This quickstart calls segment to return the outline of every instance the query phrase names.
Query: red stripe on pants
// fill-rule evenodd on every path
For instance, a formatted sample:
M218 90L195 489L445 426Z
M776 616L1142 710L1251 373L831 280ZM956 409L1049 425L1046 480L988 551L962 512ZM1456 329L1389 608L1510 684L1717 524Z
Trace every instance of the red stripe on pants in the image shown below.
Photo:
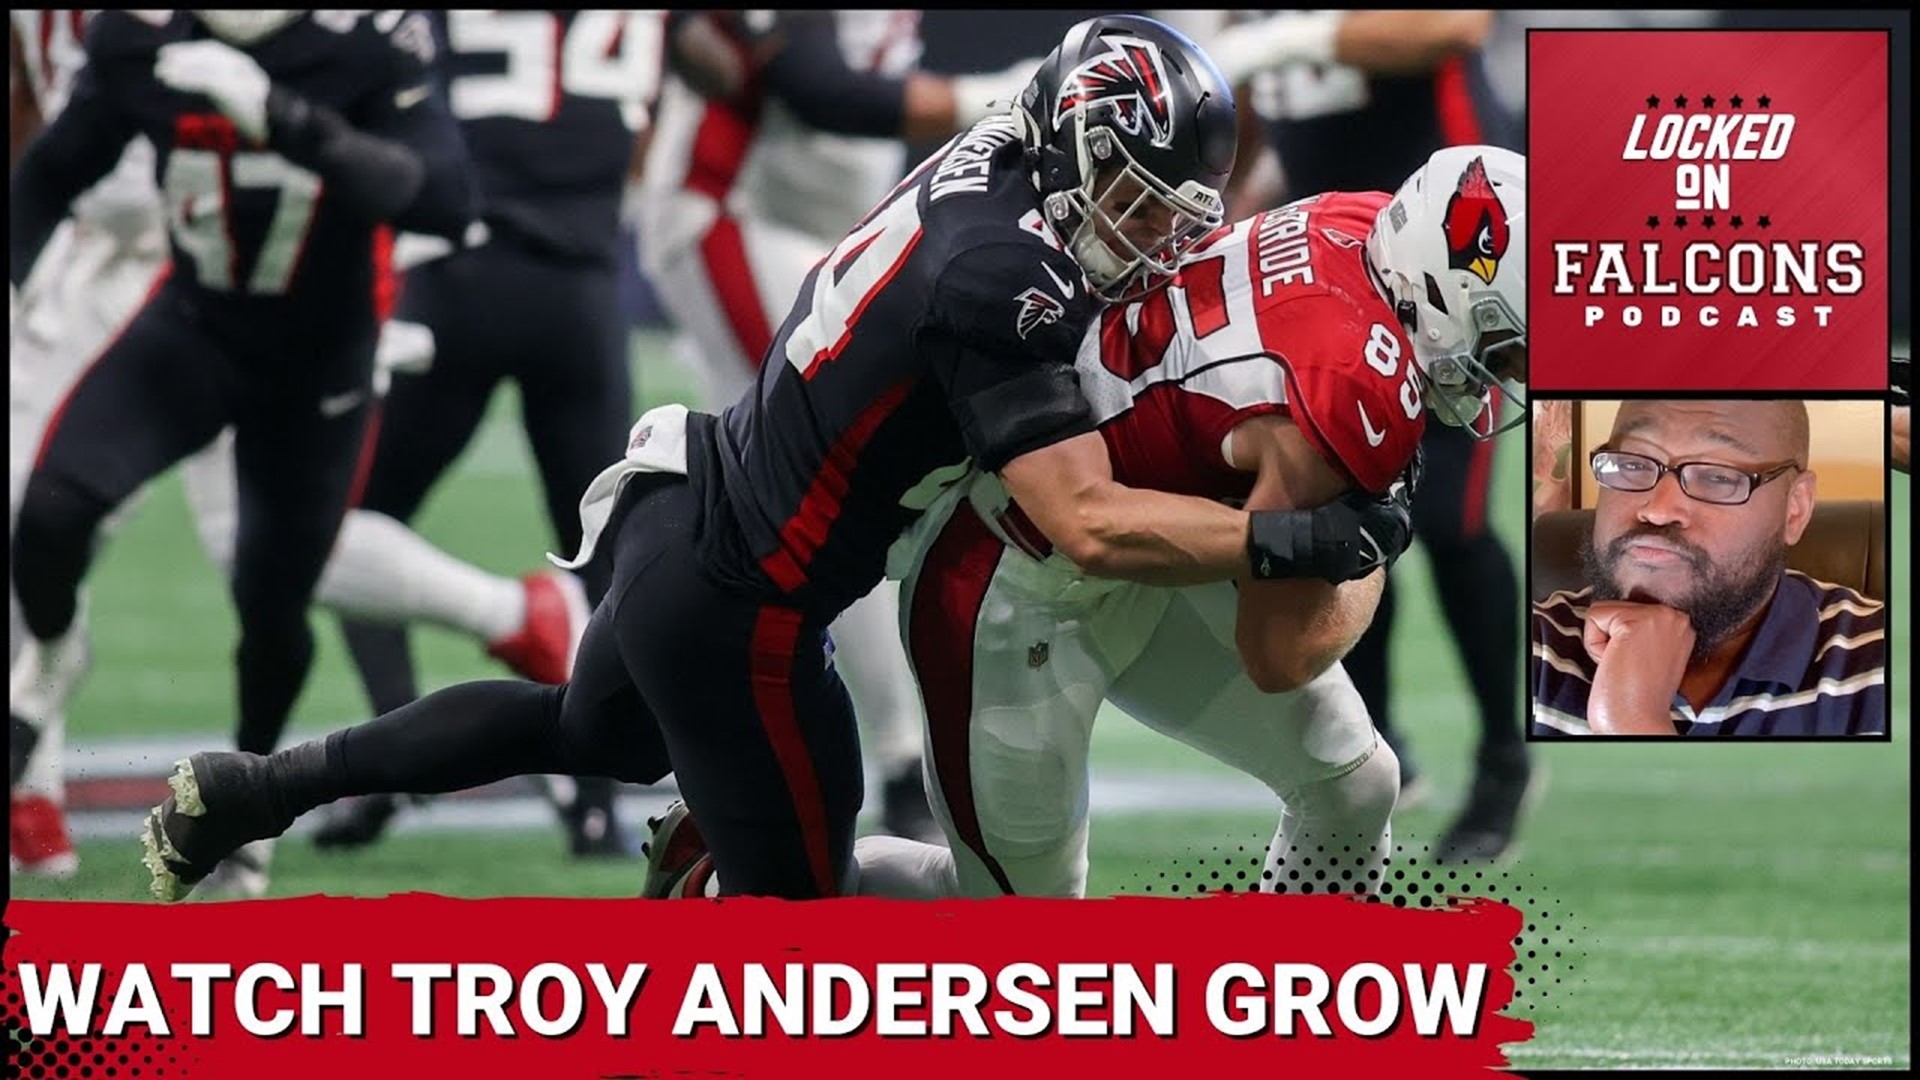
M1468 86L1465 57L1455 56L1442 64L1435 74L1436 107L1443 141L1448 146L1478 144L1484 141L1474 102Z
M700 242L701 263L738 346L751 369L758 370L772 343L772 331L755 282L739 224L734 218L723 215L717 218Z
M1465 539L1475 537L1485 531L1485 513L1490 477L1494 439L1475 441L1470 453L1465 484L1462 535Z
M971 781L970 752L975 626L990 583L1005 548L968 505L961 504L944 527L918 572L909 619L909 651L922 692L934 761L934 771L959 839L981 859L1003 893L1015 893L1003 869L984 843Z
M144 297L109 338L94 354L75 379L70 383L59 402L49 416L36 452L32 468L37 471L43 463L62 419L82 383L108 351L122 339L135 319L152 301L171 273L172 265L170 260L157 272Z
M838 896L838 882L829 859L827 826L823 798L811 756L800 729L793 696L792 676L802 617L795 609L764 606L756 619L750 650L750 678L756 709L787 785L819 896Z

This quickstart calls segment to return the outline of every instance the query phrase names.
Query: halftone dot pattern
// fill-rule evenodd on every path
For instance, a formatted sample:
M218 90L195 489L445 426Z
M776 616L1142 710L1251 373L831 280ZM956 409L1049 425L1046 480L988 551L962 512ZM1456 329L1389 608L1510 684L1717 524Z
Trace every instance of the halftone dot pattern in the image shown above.
M185 1080L190 1074L181 1048L170 1040L150 1037L144 1027L133 1028L122 1037L66 1035L63 1023L47 1036L35 1037L31 1032L17 977L10 966L0 976L0 1000L4 1000L4 1013L0 1018L7 1033L7 1076L42 1080ZM95 998L96 1010L86 1027L94 1031L104 1023L106 1009L111 1005L119 984L118 973L103 970Z
M1509 970L1516 985L1508 1013L1531 1013L1543 1007L1558 1007L1568 987L1584 978L1585 953L1576 942L1590 929L1573 918L1565 902L1537 886L1532 872L1506 864L1436 864L1427 845L1396 844L1382 859L1374 860L1372 841L1295 847L1268 863L1268 837L1257 835L1245 843L1238 837L1187 857L1176 857L1168 868L1150 873L1141 884L1144 894L1186 896L1220 892L1261 891L1285 895L1351 894L1362 901L1415 909L1442 910L1459 898L1487 898L1502 901L1521 911L1528 921L1513 941L1514 959Z

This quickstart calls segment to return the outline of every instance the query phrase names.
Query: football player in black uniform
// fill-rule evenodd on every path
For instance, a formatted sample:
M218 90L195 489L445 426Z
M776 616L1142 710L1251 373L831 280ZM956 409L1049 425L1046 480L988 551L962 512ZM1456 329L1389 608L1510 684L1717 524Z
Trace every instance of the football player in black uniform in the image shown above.
M1007 115L981 121L924 162L814 268L761 367L757 385L718 418L667 405L634 426L626 458L599 476L583 504L586 560L603 539L614 549L614 584L588 626L571 684L473 683L444 690L368 724L270 756L203 752L179 766L172 797L151 812L143 837L156 896L176 899L234 845L283 831L300 812L344 795L377 790L440 791L533 771L595 771L648 783L672 771L702 824L719 878L730 892L809 898L846 892L862 781L854 718L832 662L827 623L883 576L887 547L942 488L974 467L998 471L1031 520L1064 552L1094 573L1161 584L1298 575L1346 580L1381 567L1411 534L1404 506L1392 499L1350 499L1313 512L1258 511L1118 486L1071 364L1097 302L1129 301L1167 283L1188 248L1221 222L1220 188L1233 167L1233 98L1209 60L1181 35L1148 18L1110 15L1074 26Z
M375 339L373 236L381 223L456 236L471 217L473 192L457 127L431 82L432 38L425 16L403 12L259 12L107 11L91 20L86 60L65 110L26 149L10 190L10 284L19 287L73 199L111 169L136 133L154 144L173 251L172 272L75 385L49 422L23 495L13 539L13 576L24 620L35 639L51 642L70 626L101 521L138 487L234 425L240 519L230 585L238 613L238 746L265 754L277 741L309 670L314 646L305 609L352 497L369 408Z
M661 78L664 15L657 11L460 10L434 14L447 98L464 135L480 189L487 241L409 269L396 314L433 330L437 356L426 374L396 379L386 404L362 506L408 523L477 429L497 386L510 379L520 391L524 426L540 474L547 512L562 551L580 544L578 502L588 483L623 444L632 409L625 316L618 295L619 212L636 133L643 130ZM376 714L390 712L418 697L406 626L343 618L346 638ZM612 854L632 847L613 817L616 784L604 777L587 777L563 809L574 854ZM551 574L528 577L529 590L561 588L564 596L528 598L565 604L576 629L607 589L611 565L603 559L582 569L583 583ZM321 844L355 844L374 840L399 803L383 794L353 803L316 835Z

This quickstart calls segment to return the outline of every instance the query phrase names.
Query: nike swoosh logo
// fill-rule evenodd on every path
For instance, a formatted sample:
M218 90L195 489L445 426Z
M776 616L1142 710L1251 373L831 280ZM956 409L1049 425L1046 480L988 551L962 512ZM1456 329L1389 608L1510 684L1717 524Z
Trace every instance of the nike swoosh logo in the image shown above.
M1369 446L1374 447L1380 446L1386 437L1385 432L1377 430L1373 426L1363 404L1356 402L1356 406L1364 427Z
M1042 267L1058 287L1066 299L1071 300L1075 295L1075 287L1060 277L1053 269L1050 264L1043 262Z
M343 415L349 412L365 400L366 393L365 389L356 389L344 393L324 397L319 400L319 410L323 418L332 419Z
M419 86L398 91L394 94L394 104L396 108L403 111L411 108L427 99L431 93L431 85L424 84Z

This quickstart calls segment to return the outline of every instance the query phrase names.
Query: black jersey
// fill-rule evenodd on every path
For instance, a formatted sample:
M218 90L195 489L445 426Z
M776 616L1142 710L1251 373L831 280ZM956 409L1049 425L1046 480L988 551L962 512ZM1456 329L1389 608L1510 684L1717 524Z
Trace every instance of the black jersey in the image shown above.
M19 281L72 198L110 170L134 135L145 134L156 149L156 180L165 200L173 257L171 288L189 290L193 304L223 336L258 341L362 333L373 318L375 222L331 194L322 176L246 139L204 97L177 92L158 81L153 70L160 47L210 35L187 11L102 11L87 26L87 56L67 106L31 146L16 176L10 273ZM457 128L428 73L434 50L427 19L418 13L315 12L245 50L275 82L313 105L329 107L361 132L405 143L427 166L422 189L394 225L457 237L474 212L472 189Z
M496 233L554 256L615 264L619 253L619 209L636 133L646 126L648 108L658 93L663 63L663 13L656 11L456 10L437 14L438 29L448 48L443 73L451 109L460 122L482 193L485 218Z
M1489 132L1497 129L1478 53L1450 58L1433 72L1405 75L1370 74L1346 65L1294 65L1253 77L1251 100L1281 161L1290 198L1330 191L1394 191L1437 150L1446 146L1490 141Z
M732 585L764 591L815 611L835 613L870 590L883 575L886 550L907 525L971 465L994 470L1020 454L1093 427L1072 368L1076 350L1096 307L1077 266L1044 222L1011 116L982 120L925 161L812 270L762 364L756 387L716 420L696 420L690 434L689 469L707 510L699 543L708 573Z

